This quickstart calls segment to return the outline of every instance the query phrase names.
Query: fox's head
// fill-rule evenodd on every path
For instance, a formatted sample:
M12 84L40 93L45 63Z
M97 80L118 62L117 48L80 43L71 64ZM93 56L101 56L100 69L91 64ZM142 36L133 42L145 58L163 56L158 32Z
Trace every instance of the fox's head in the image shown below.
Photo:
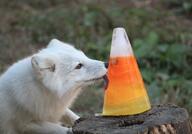
M48 47L42 50L38 53L32 56L31 61L33 69L37 77L47 89L60 95L61 96L66 92L72 89L76 89L92 83L97 80L102 78L106 73L106 69L103 62L95 60L89 58L81 51L76 49L72 46L68 44L62 42L56 39L52 39L49 44Z

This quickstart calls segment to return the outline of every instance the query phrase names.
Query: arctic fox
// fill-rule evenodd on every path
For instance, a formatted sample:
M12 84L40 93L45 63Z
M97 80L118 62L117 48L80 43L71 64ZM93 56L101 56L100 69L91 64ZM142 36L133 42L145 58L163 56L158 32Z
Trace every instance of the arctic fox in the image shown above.
M5 73L1 75L0 80L0 134L66 134L72 130L61 125L60 120L63 115L66 122L70 124L79 118L76 114L72 112L69 108L77 96L81 91L84 86L92 83L96 80L101 79L106 73L106 69L103 62L91 59L90 59L81 51L76 49L72 46L66 43L64 43L56 39L52 39L47 47L48 48L43 49L37 53L18 62L11 66Z

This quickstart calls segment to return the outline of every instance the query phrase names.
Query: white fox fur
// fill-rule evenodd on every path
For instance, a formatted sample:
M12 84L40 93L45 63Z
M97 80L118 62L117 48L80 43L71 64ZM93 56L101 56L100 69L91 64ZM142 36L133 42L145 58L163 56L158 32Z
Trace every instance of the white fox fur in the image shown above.
M71 46L56 39L53 39L49 44L47 48L43 49L37 53L18 62L12 65L5 73L1 75L0 80L0 134L66 134L71 131L71 129L60 125L59 121L63 115L66 122L70 124L80 117L75 114L69 109L68 109L75 99L80 92L82 87L92 83L96 80L102 78L106 73L106 69L103 62L95 60L89 59L83 52L78 50Z

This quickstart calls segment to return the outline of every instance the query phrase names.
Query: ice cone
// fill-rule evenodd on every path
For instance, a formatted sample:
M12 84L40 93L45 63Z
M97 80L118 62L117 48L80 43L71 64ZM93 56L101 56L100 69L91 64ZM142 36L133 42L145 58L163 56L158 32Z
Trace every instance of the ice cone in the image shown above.
M109 63L108 72L107 74L109 82L105 92L104 98L103 115L106 116L130 115L138 114L146 111L150 109L151 108L149 100L143 81L141 74L138 67L136 59L134 56L131 45L129 41L128 37L124 28L115 28L113 32L111 49Z

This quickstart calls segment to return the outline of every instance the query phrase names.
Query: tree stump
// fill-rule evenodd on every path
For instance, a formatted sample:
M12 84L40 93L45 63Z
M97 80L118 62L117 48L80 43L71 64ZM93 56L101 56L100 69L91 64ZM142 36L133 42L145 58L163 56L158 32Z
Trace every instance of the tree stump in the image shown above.
M75 124L72 129L74 134L192 134L192 128L187 111L184 109L179 107L172 104L167 104L165 105L157 105L152 107L152 109L144 113L136 115L126 116L120 116L116 117L112 116L96 116L84 118L81 118L75 122Z

